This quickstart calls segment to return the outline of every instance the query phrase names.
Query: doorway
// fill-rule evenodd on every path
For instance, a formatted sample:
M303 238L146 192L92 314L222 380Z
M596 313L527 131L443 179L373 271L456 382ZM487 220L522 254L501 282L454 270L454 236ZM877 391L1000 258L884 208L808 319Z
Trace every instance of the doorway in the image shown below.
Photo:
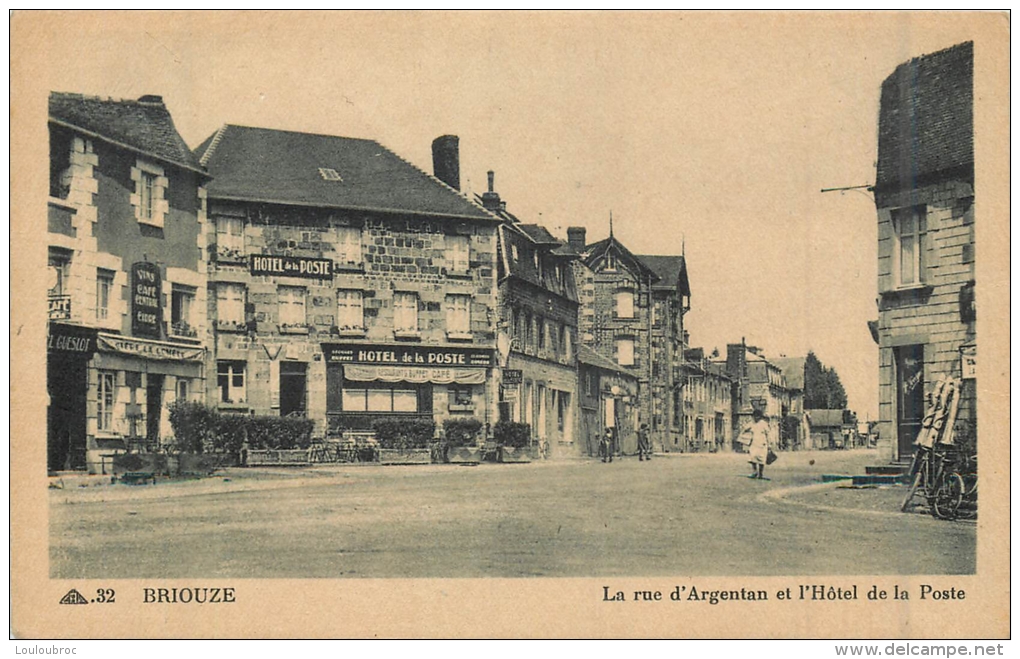
M87 374L87 362L79 359L63 359L52 355L48 356L47 373L47 387L49 396L48 419L48 470L53 471L86 469L86 406L88 385Z
M920 429L925 412L924 377L924 345L910 345L894 348L896 373L897 419L897 445L899 458L910 458L913 452L913 445Z
M160 435L160 424L162 412L164 375L149 373L147 377L146 390L146 442L149 449L154 449L159 445Z
M306 364L302 362L292 362L282 361L280 365L280 417L293 416L305 417L307 412L306 399L307 380L306 369Z

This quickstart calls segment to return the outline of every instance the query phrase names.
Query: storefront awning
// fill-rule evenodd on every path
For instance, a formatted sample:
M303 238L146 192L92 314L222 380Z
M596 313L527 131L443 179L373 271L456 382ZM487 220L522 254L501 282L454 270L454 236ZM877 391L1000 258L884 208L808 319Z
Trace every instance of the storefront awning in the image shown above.
M417 384L429 383L436 384L485 384L485 370L480 368L417 367L411 366L379 366L350 364L344 366L344 378L351 381L370 382L378 381L391 383L400 382L407 382Z
M154 360L168 361L195 362L201 363L204 359L205 353L205 348L200 346L134 338L102 333L98 335L98 347L100 351Z

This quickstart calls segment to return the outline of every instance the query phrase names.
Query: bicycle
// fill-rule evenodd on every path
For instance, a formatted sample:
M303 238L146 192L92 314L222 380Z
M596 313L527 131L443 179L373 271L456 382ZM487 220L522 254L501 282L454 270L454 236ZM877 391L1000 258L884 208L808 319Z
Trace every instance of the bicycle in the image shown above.
M964 456L950 471L944 472L936 485L931 508L931 513L936 519L955 520L960 516L961 509L970 509L976 516L977 490L977 458L976 454L972 456Z
M911 484L901 504L901 511L906 512L910 509L914 498L919 491L929 509L933 509L937 491L945 479L947 463L952 464L952 449L947 445L936 444L931 447L920 445L916 448L910 470L907 475Z

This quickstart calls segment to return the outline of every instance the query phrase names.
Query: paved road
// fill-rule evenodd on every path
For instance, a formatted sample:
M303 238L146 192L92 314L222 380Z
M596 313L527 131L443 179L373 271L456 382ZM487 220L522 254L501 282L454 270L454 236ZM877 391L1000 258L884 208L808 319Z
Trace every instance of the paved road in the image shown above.
M334 467L297 478L254 479L236 471L230 484L215 478L203 484L163 484L152 487L107 486L106 491L51 491L51 575L64 578L303 577L469 577L713 575L967 574L975 571L976 528L973 524L936 521L927 516L854 510L854 496L876 497L876 490L843 493L839 509L805 505L803 500L765 495L776 490L815 483L821 473L857 471L876 458L871 453L786 454L769 471L772 481L758 482L743 477L747 464L735 455L658 457L644 464L631 457L608 464L585 461L525 465ZM877 507L861 498L862 508Z

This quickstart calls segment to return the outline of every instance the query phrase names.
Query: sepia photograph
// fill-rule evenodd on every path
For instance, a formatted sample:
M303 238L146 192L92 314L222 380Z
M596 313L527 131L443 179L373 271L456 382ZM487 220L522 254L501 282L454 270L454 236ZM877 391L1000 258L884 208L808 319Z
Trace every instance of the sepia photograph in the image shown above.
M1009 638L1009 12L465 12L28 11L11 13L11 638L743 638L814 639Z

